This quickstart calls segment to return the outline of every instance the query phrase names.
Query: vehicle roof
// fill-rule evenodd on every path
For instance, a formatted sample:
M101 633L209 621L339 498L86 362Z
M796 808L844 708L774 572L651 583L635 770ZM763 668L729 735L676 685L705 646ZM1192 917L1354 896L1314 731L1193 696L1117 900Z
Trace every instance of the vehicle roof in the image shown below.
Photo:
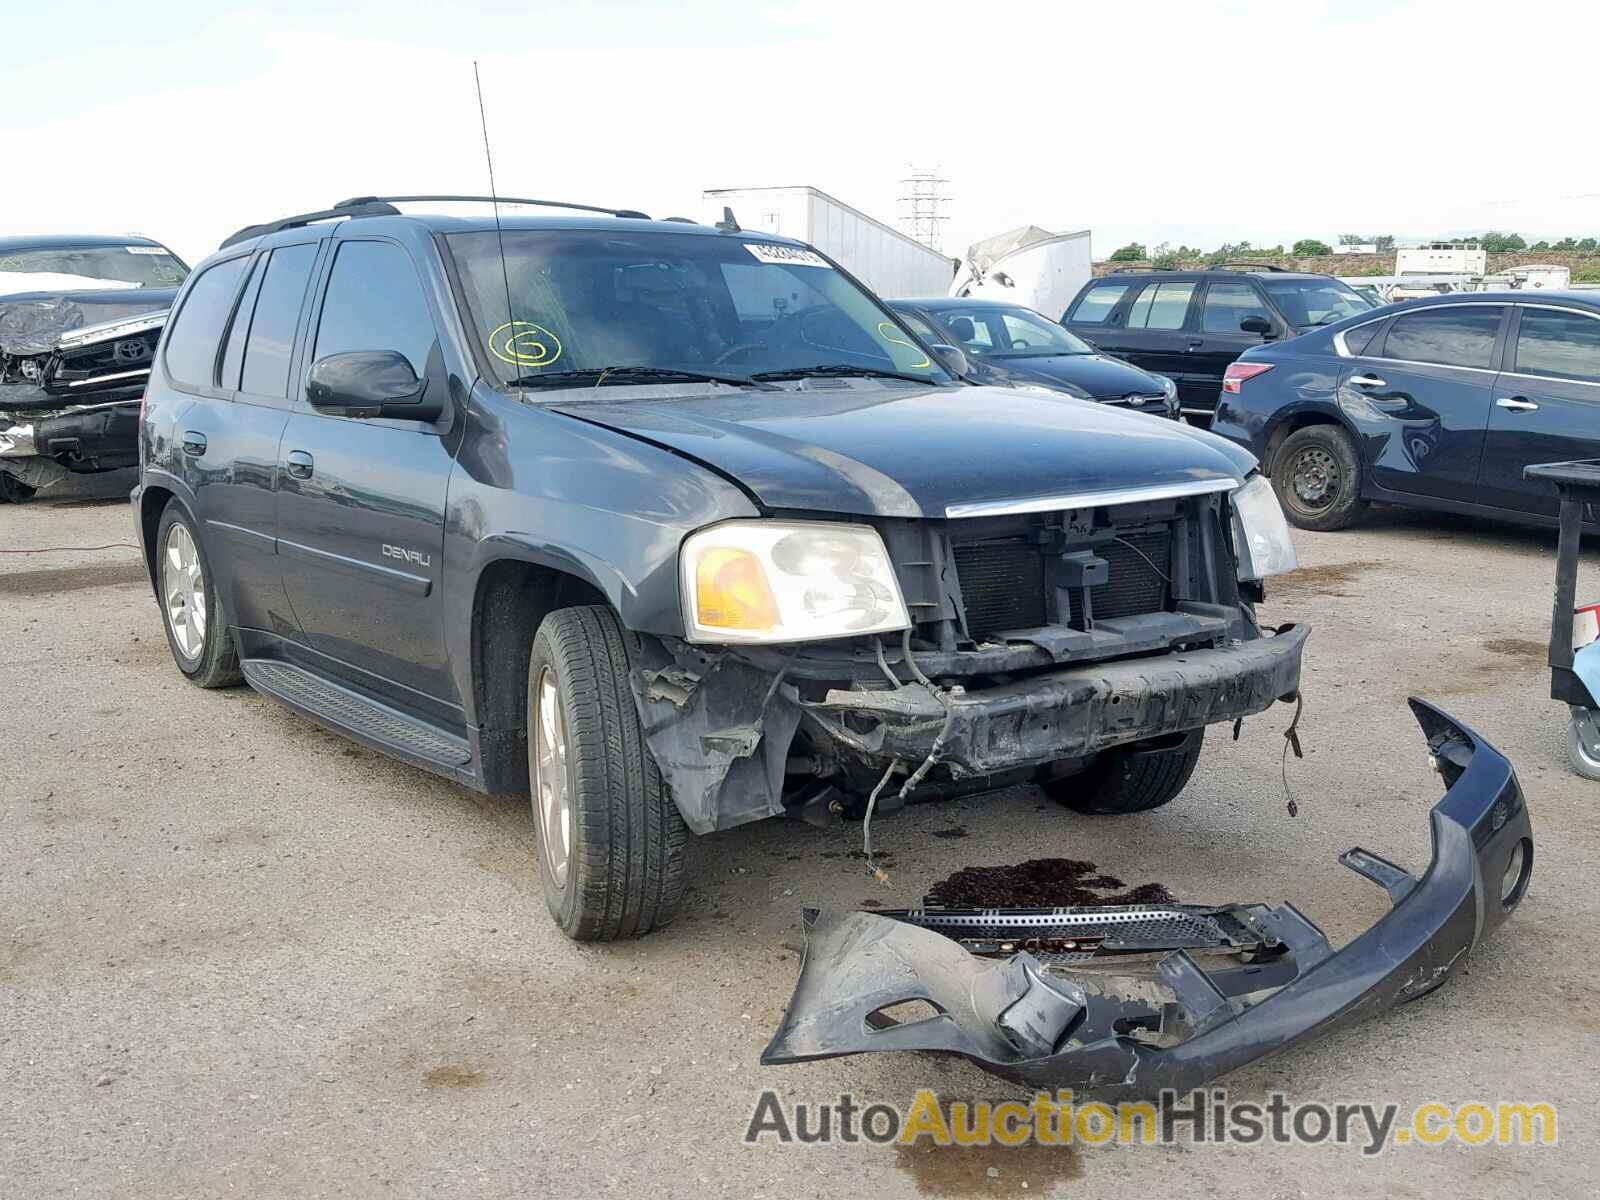
M1322 273L1243 268L1220 268L1193 270L1147 270L1143 269L1117 270L1093 278L1090 283L1099 283L1114 280L1139 280L1152 278L1160 280L1197 280L1215 278L1235 278L1247 275L1258 279L1319 280L1332 279L1337 277Z
M1025 309L1028 307L1019 301L1011 301L988 298L934 297L930 298L912 298L888 299L883 302L892 307L916 307L932 312L944 311L954 308Z
M0 253L35 250L88 248L136 245L156 247L165 250L161 243L141 235L103 235L99 234L67 235L24 235L0 236Z
M1565 305L1572 305L1600 311L1600 295L1579 290L1537 289L1502 289L1493 291L1444 293L1410 298L1392 303L1359 315L1365 317L1411 308L1466 304L1503 303L1538 304L1555 301Z
M399 228L420 228L430 233L444 233L542 230L671 233L747 239L807 247L801 240L750 228L728 233L713 226L685 220L647 219L576 215L523 215L509 210L509 205L502 210L498 227L492 214L465 216L427 212L329 218L325 221L268 232L234 243L226 248L233 251L279 235L304 235L306 230L317 232L331 228L338 237L370 233L379 234Z

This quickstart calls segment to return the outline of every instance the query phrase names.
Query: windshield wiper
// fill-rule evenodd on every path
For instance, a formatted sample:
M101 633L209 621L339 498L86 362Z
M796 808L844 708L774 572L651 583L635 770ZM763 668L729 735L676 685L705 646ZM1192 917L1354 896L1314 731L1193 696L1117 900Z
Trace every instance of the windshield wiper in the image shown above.
M777 389L755 377L704 372L697 370L639 365L626 365L601 368L592 368L518 377L509 381L506 386L525 389L618 385L633 383L666 382L709 382L772 391Z
M812 377L836 377L857 376L900 379L922 384L933 384L935 380L905 372L841 363L833 363L766 371L754 373L749 378L757 381L802 379Z

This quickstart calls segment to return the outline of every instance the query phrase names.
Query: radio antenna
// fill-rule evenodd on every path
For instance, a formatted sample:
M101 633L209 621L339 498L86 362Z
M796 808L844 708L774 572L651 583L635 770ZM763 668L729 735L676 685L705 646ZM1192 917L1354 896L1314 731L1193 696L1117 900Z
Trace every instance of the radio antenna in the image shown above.
M505 360L513 367L518 366L516 349L517 327L512 306L508 267L506 261L498 200L478 61L473 60L473 69L488 175L490 193L507 307L508 318ZM491 335L491 353L493 348Z

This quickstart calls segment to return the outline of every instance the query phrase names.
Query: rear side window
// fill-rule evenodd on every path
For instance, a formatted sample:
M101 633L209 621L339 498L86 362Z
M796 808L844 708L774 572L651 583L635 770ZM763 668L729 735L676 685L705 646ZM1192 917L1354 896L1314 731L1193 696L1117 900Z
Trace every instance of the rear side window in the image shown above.
M1104 324L1118 303L1130 288L1128 283L1107 283L1092 285L1079 301L1068 319L1071 323L1092 324Z
M1174 330L1183 328L1196 285L1192 282L1165 282L1148 287L1135 303L1127 321L1128 328L1145 328L1157 330Z
M1343 333L1344 344L1351 355L1358 356L1365 354L1375 336L1383 325L1383 321L1379 320L1351 328Z
M1386 336L1382 357L1405 361L1486 369L1490 367L1501 316L1501 308L1482 306L1461 306L1402 315L1395 319Z
M1271 322L1272 317L1251 285L1240 282L1224 283L1213 283L1208 286L1203 306L1202 331L1208 332L1237 334L1241 332L1241 321L1253 315Z
M316 254L316 245L307 244L279 247L272 252L254 309L245 346L240 389L245 392L278 397L286 395L291 352L302 304Z
M393 243L353 241L340 245L327 288L315 345L314 359L344 352L390 350L404 355L421 378L437 334L410 255Z
M207 267L194 281L168 334L164 355L167 370L175 381L193 386L214 387L217 350L249 256L242 256Z
M1600 320L1576 313L1524 308L1517 338L1514 369L1517 373L1600 383Z

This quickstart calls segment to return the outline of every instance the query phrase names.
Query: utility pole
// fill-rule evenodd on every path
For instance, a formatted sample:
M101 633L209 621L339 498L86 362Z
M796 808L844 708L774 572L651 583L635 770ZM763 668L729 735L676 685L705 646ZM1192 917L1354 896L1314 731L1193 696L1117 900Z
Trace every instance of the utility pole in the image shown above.
M901 180L903 190L899 199L902 206L901 224L910 237L934 251L942 251L942 225L945 218L941 208L948 198L942 189L950 181L938 175L938 169L928 170L912 166L908 177Z

